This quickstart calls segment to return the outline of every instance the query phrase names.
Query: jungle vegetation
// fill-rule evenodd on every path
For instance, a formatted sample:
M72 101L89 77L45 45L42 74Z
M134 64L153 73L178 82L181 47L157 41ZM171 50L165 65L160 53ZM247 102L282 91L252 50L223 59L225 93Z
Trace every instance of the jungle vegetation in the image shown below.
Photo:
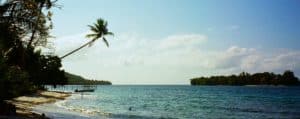
M205 77L194 78L190 80L191 85L299 85L300 83L297 77L296 78L294 74L292 71L288 70L281 75L282 74L276 74L267 72L251 74L246 72L243 72L238 75L221 76L217 76Z
M57 56L53 53L43 53L40 49L51 48L50 39L54 37L50 35L50 31L53 27L52 18L53 14L51 10L60 6L56 4L57 0L5 0L0 2L0 102L4 100L26 94L33 93L39 89L43 89L44 85L63 85L68 84L68 76L62 68L61 59L88 45L90 45L98 39L102 39L108 46L108 41L103 37L106 35L112 35L113 33L109 32L107 28L107 22L102 19L98 19L96 23L90 27L92 34L88 34L87 37L92 39L91 41L78 48L62 57Z
M49 47L49 40L52 36L48 33L53 26L51 20L52 13L51 8L55 7L55 1L47 0L6 0L0 4L0 100L9 99L17 96L35 92L37 89L42 89L45 84L56 85L61 85L66 84L67 80L64 74L64 70L61 69L61 60L58 56L51 54L43 54L41 51L41 47L45 48Z
M70 85L111 85L112 83L108 81L100 80L92 80L84 78L78 75L73 74L66 72L65 73L66 78L67 76L68 82L67 84Z

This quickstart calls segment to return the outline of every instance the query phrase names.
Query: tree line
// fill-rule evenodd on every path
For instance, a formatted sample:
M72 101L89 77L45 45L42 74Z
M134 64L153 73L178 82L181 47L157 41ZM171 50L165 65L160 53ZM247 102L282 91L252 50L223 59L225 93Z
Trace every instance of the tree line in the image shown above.
M89 80L77 75L66 72L65 74L68 79L68 85L110 85L113 84L109 81L99 80Z
M246 72L243 72L238 75L220 76L202 77L190 79L191 86L192 85L299 85L300 83L297 77L296 78L294 74L292 71L288 70L281 75L282 74L276 74L268 72L258 73L251 74Z

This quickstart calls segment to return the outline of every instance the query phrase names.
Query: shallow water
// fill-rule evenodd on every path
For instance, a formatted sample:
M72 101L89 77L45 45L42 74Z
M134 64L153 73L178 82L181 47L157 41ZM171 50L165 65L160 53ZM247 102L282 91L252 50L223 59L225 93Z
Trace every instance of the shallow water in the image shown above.
M82 96L79 94L75 94L66 100L65 101L57 102L53 108L52 113L58 106L61 110L54 114L53 118L66 118L68 115L59 115L59 113L68 113L78 118L111 118L113 119L134 118L138 119L143 118L155 119L156 118L178 118L182 119L207 118L300 118L300 87L292 87L260 86L187 86L137 86L115 85L113 86L97 86L95 92L90 93L86 93ZM72 91L79 86L67 86L55 89L55 90ZM45 104L44 107L48 107L48 112L46 112L42 105L38 111L43 111L48 114L52 110ZM51 87L50 90L54 90Z

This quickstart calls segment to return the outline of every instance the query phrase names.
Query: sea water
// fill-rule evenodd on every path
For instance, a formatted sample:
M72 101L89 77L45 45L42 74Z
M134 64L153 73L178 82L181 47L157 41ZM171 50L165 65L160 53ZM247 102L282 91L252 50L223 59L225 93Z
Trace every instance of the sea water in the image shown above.
M148 119L173 118L177 119L222 118L270 118L300 118L300 87L270 86L200 86L178 85L171 86L169 85L159 85L155 86L143 85L115 85L111 86L97 86L95 92L84 93L83 95L80 93L75 94L63 101L60 101L53 105L52 106L52 114L57 115L52 118L99 118L120 119L124 119L128 118L132 119ZM50 87L50 90L69 91L74 91L74 89L81 88L81 86L67 86L54 89ZM51 110L51 105L42 105L37 110L48 114ZM45 112L45 108L50 109L50 111ZM56 109L57 113L53 113Z

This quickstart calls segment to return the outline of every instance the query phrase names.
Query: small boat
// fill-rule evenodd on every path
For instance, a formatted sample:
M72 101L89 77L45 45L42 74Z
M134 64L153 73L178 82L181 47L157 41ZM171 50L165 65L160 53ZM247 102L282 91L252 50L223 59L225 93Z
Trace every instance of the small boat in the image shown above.
M94 92L94 89L86 89L80 90L76 89L74 92Z

